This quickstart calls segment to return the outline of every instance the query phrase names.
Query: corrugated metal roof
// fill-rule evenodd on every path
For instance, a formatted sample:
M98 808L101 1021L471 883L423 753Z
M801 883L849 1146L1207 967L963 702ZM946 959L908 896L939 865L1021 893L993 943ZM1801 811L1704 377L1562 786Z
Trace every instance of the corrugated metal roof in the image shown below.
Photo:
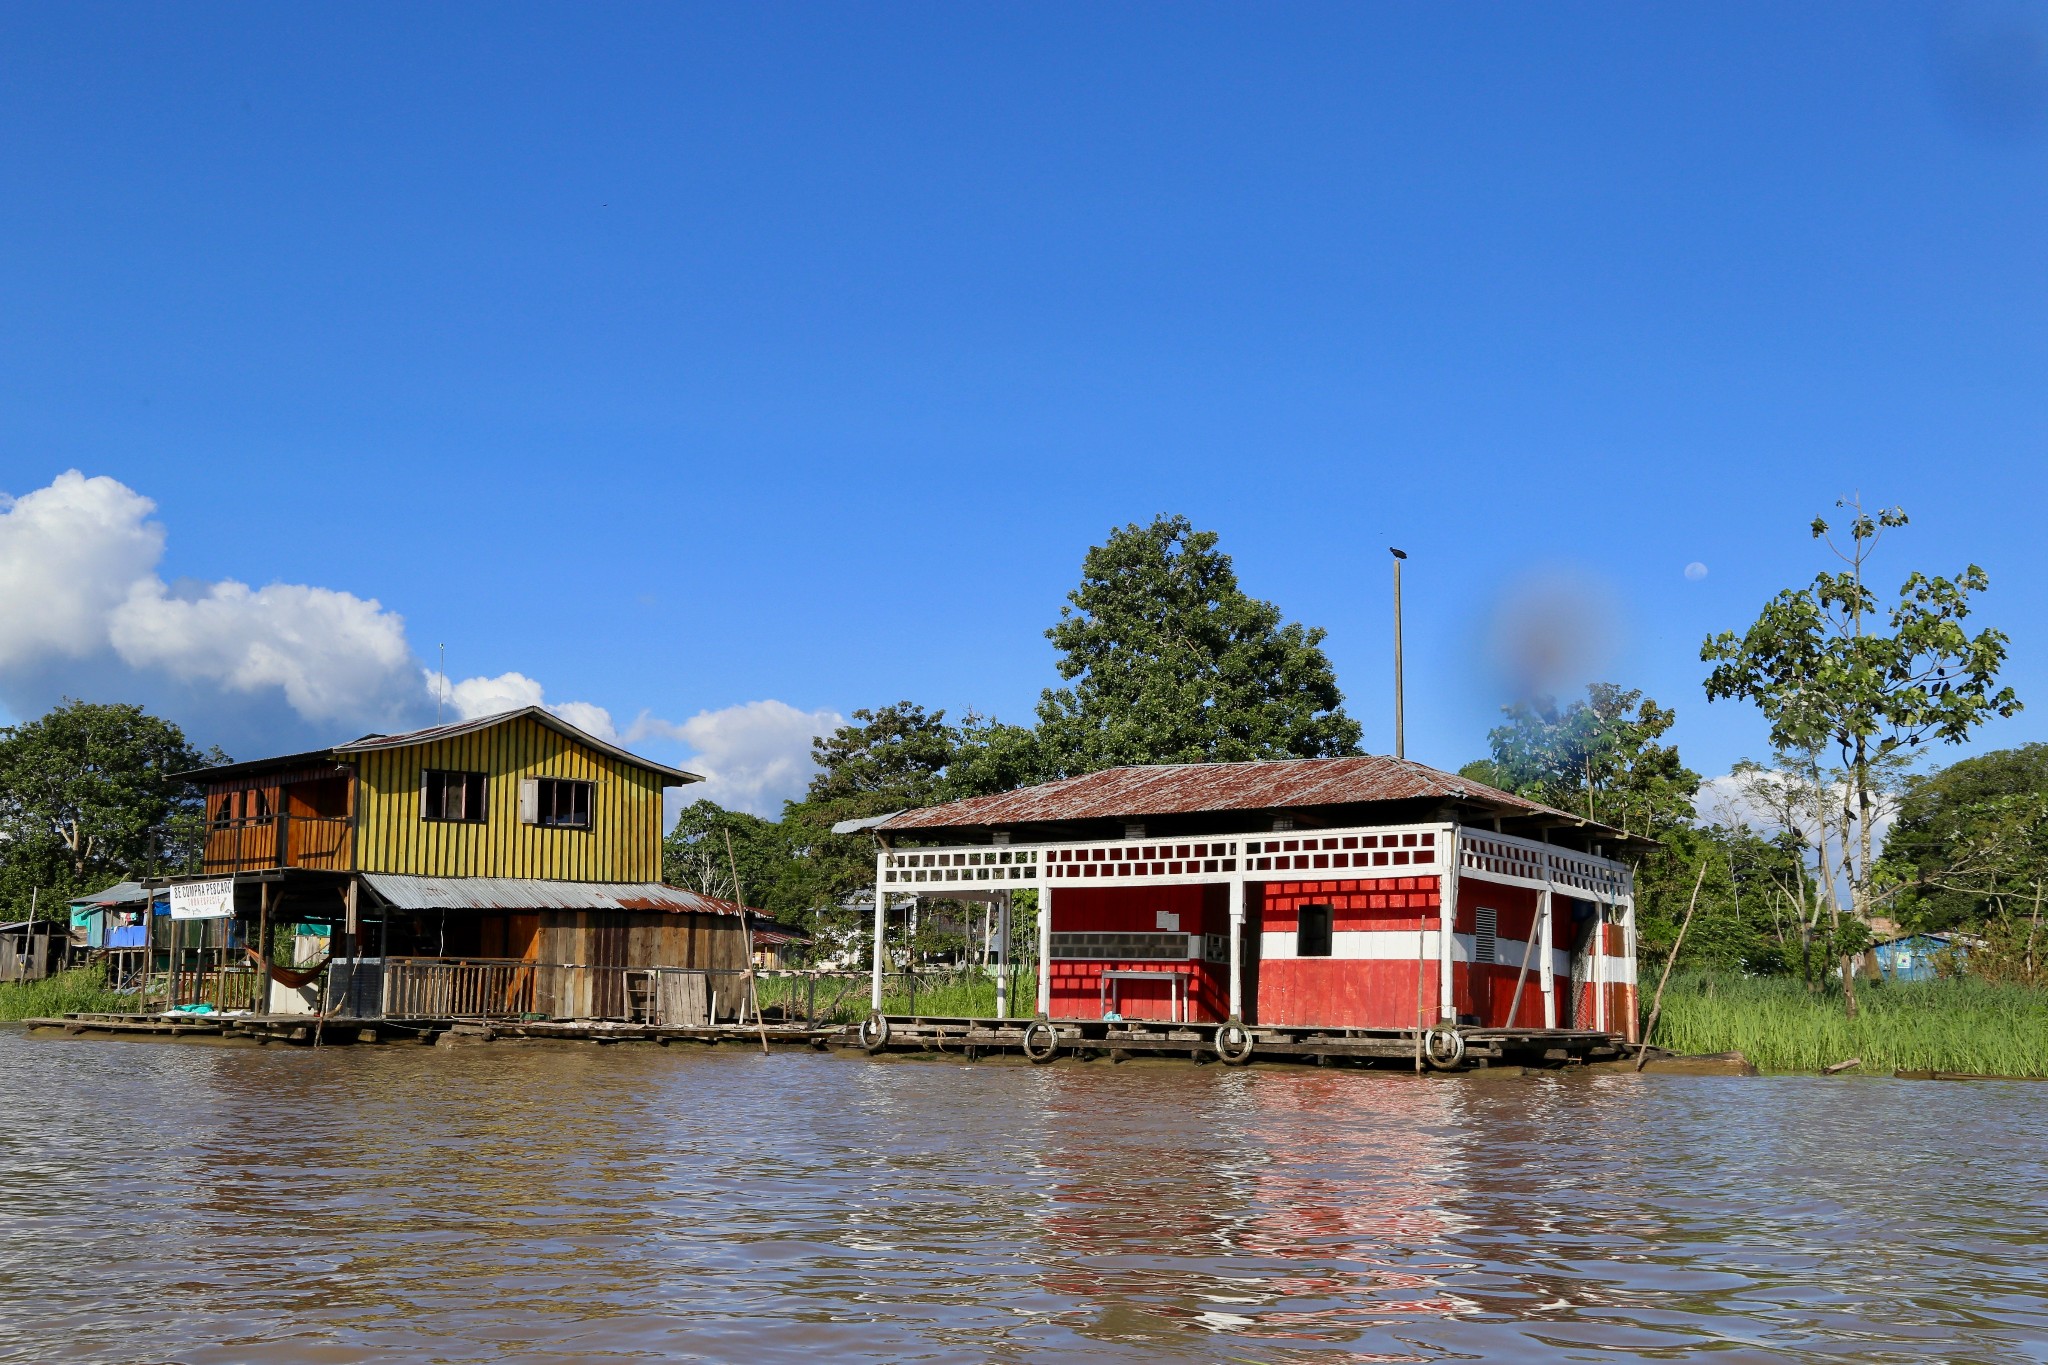
M540 706L528 706L509 711L400 734L367 736L351 743L337 746L332 751L338 755L416 746L487 729L521 718L530 718L550 729L642 769L675 779L677 785L705 780L699 775L654 763L586 732Z
M328 749L228 764L170 774L172 778L199 781L210 781L286 767L302 766L363 752L411 747L478 732L523 717L530 717L547 728L637 768L671 779L666 785L683 785L703 781L703 776L653 762L587 732L538 705L398 734L371 735Z
M151 893L138 882L131 880L125 880L96 893L72 898L68 903L73 906L88 905L102 906L135 903L149 900Z
M1550 814L1581 824L1580 818L1483 784L1411 761L1386 756L1364 755L1352 757L1119 767L993 795L967 799L898 814L878 826L883 831L1049 823L1247 810L1276 810L1435 798L1460 799L1525 814Z
M606 910L649 910L737 915L742 911L732 903L660 883L589 883L539 879L471 877L426 877L366 872L362 877L379 898L395 908L409 910L446 909L512 910L573 909Z

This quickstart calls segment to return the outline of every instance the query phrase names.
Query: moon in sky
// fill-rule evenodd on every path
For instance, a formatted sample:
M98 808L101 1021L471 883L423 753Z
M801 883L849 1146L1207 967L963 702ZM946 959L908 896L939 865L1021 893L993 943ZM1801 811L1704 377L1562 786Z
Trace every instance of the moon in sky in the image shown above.
M1705 578L1709 572L1707 566L1701 562L1695 561L1685 565L1684 576L1691 581L1698 581Z

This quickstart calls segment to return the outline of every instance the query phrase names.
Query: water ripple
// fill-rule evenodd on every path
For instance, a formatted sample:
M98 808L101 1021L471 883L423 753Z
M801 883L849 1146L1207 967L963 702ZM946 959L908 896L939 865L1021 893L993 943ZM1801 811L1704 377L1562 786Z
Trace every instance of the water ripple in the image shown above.
M2048 1224L2044 1086L1620 1076L1445 1080L1397 1074L1133 1065L1038 1069L720 1050L536 1047L263 1050L35 1040L0 1031L0 1360L217 1363L880 1359L909 1361L1222 1360L1257 1362L1669 1359L1711 1352L1716 1361L2048 1361L2041 1251Z

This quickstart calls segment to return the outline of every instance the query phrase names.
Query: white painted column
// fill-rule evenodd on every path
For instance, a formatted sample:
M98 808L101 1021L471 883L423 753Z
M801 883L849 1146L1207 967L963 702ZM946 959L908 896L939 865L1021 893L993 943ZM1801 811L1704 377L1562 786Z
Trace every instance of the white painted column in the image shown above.
M1244 1015L1243 998L1243 976L1242 952L1246 911L1246 884L1241 878L1234 878L1228 884L1229 961L1228 966L1228 1015L1230 1019L1242 1021Z
M1605 1032L1607 1024L1607 955L1611 906L1605 901L1598 903L1591 977L1594 995L1593 1028Z
M1557 1008L1554 973L1554 907L1556 896L1554 882L1541 892L1540 923L1540 936L1541 986L1543 1006L1543 1027L1550 1030L1557 1028Z
M1455 1023L1456 1015L1454 996L1454 940L1453 933L1456 909L1457 879L1454 871L1447 867L1440 880L1439 941L1439 1017L1444 1022Z
M1038 1016L1049 1018L1051 997L1051 973L1050 958L1052 924L1051 888L1049 882L1042 881L1039 885L1038 931L1039 951L1036 1012Z
M1001 891L996 913L998 939L994 956L996 971L996 1012L999 1017L1008 1018L1008 973L1011 930L1011 891Z
M872 952L871 1009L878 1012L882 1007L886 917L886 895L878 878L875 896L875 925Z

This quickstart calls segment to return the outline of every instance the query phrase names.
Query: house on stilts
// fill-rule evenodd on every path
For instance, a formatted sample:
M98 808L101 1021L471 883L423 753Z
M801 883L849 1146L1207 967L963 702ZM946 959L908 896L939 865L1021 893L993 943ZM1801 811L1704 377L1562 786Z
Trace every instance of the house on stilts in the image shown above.
M861 822L877 838L873 1008L862 1037L871 1046L1019 1046L1037 1061L1067 1049L1118 1052L1211 1050L1229 1062L1261 1054L1422 1061L1447 1067L1510 1059L1554 1062L1613 1056L1637 1037L1636 939L1631 858L1654 846L1647 840L1452 774L1393 757L1360 757L1124 767ZM1011 898L1022 889L1036 893L1038 942L1035 1020L1020 1028L997 1021L893 1020L880 1014L888 906L911 898L994 901L1005 945Z
M279 1021L294 1016L430 1027L460 1020L615 1021L682 1026L714 1025L744 1008L751 933L741 907L661 882L663 792L698 777L636 756L536 706L408 733L370 736L326 749L181 773L203 790L207 825L201 872L152 882L147 1011L202 1004Z

